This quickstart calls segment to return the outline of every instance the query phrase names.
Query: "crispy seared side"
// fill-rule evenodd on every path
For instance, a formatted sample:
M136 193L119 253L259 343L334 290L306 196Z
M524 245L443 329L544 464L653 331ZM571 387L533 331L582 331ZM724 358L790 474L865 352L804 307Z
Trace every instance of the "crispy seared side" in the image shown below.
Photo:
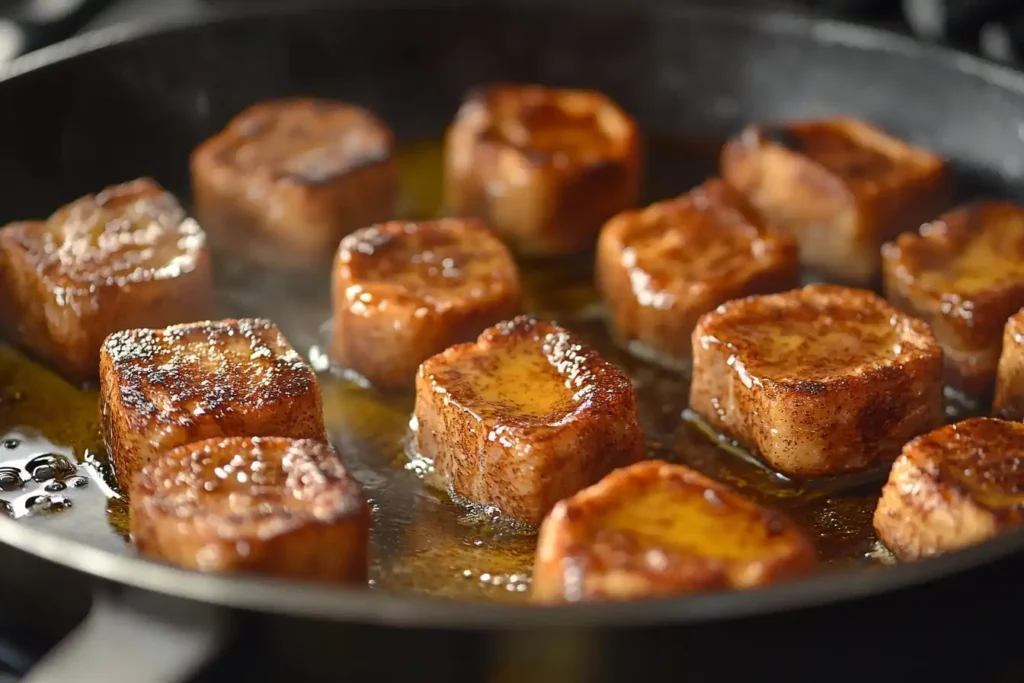
M517 267L507 247L476 219L448 219L415 223L392 222L361 229L341 240L333 271L333 322L332 357L339 365L354 369L376 385L387 387L413 387L419 363L451 346L473 340L483 329L517 314L520 303L520 283Z
M488 222L518 252L533 255L554 255L585 251L593 246L602 224L618 212L634 206L639 195L641 171L639 132L635 121L606 96L594 91L561 89L532 85L496 84L470 93L448 130L445 142L445 204L450 214L476 216Z
M197 223L188 217L176 199L148 178L109 187L95 195L87 195L59 209L48 220L12 224L0 230L0 325L11 340L76 383L92 380L98 376L99 349L106 335L120 330L144 326L161 326L209 316L212 309L212 282L204 233Z
M743 296L786 290L798 286L800 277L797 244L791 236L767 230L758 214L739 193L720 179L711 179L683 196L619 214L603 226L597 247L596 285L609 310L611 327L621 342L642 345L653 359L679 360L691 357L690 336L699 317L727 301Z
M538 524L558 500L594 483L614 468L634 462L643 456L643 437L637 421L635 392L628 377L562 328L524 315L485 330L475 343L457 345L423 362L417 375L415 415L418 452L434 460L435 470L458 497L498 508L509 517Z
M998 364L993 411L996 416L1010 420L1024 421L1024 310L1011 315L1004 327L1001 353Z
M979 543L1024 520L1024 424L991 418L973 418L951 425L944 426L907 443L893 466L874 515L874 526L882 542L902 560L912 560L935 555Z
M907 440L944 423L941 349L926 324L901 314L874 293L831 285L810 285L799 290L732 301L701 318L693 333L694 367L689 406L716 429L753 449L778 471L798 477L833 475L891 463Z
M130 498L130 526L133 540L140 553L192 569L216 572L233 571L256 572L298 579L360 583L366 582L370 520L369 508L360 488L329 445L315 440L236 437L210 439L174 448L141 469L132 486Z
M885 296L897 307L929 324L943 347L946 361L946 382L971 397L986 400L991 396L1007 318L1024 306L1024 208L1007 202L982 202L955 210L920 228L920 233L905 233L895 241L883 246Z
M213 249L247 257L271 268L300 268L329 260L343 236L356 229L392 218L398 194L398 170L393 158L394 142L392 132L370 112L350 104L320 99L282 99L255 104L232 119L225 129L199 146L191 156L192 188L196 215L209 234Z
M838 118L750 126L725 145L720 163L723 177L742 192L764 213L770 224L793 234L799 242L802 263L832 279L852 285L875 285L880 272L880 244L933 218L948 206L950 180L941 157L910 145L854 118Z
M539 533L531 596L541 602L568 602L598 600L624 600L718 589L750 588L806 574L817 566L813 546L800 529L778 513L762 509L716 482L687 467L660 461L646 461L614 471L596 484L557 504L543 523Z
M135 474L159 454L174 447L214 437L249 436L275 436L316 439L326 439L319 386L315 374L272 323L260 318L197 322L160 329L134 329L113 334L104 342L100 356L100 398L103 435L121 491L127 491Z

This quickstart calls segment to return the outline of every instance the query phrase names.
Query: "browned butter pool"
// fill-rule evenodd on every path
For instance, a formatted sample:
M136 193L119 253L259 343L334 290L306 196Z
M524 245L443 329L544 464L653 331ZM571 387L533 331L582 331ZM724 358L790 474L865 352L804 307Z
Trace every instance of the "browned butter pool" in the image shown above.
M251 272L234 264L216 263L219 282L219 312L223 317L265 316L277 322L293 344L320 371L325 417L333 444L364 486L374 513L372 589L394 591L414 590L458 598L521 600L528 596L535 532L503 521L491 511L454 504L446 493L432 486L430 464L408 456L407 441L413 399L411 393L382 393L325 366L323 324L331 316L328 272L289 275ZM893 560L874 538L870 520L885 472L865 478L803 485L777 476L704 431L686 412L687 381L684 375L661 370L620 350L610 339L601 320L601 309L592 285L592 255L580 258L522 263L528 312L556 320L599 349L606 358L626 369L636 385L649 456L690 464L757 502L788 513L812 535L824 567L877 566ZM105 457L98 433L97 392L75 388L13 350L0 345L0 510L41 531L71 537L117 552L133 552L127 541L125 506L104 478ZM651 145L646 199L655 200L684 192L705 177L719 145L655 140ZM440 147L434 142L404 148L401 157L406 192L404 213L412 218L436 214L440 193ZM30 480L23 485L4 484L4 467L23 471ZM48 470L32 459L52 455ZM79 462L77 471L62 464Z

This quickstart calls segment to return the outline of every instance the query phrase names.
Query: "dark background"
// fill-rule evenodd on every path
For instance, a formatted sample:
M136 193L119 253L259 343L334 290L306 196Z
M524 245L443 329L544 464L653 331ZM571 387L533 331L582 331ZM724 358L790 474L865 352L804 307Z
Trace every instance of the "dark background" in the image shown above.
M876 25L914 34L925 39L948 43L993 59L1014 63L1024 63L1024 3L1020 0L716 0L719 5L749 5L793 8ZM125 21L200 17L215 7L231 5L252 5L256 0L0 0L0 63L12 56L81 31L107 26ZM684 3L689 0L619 0L624 3L651 2ZM264 2L286 3L291 0L258 0Z

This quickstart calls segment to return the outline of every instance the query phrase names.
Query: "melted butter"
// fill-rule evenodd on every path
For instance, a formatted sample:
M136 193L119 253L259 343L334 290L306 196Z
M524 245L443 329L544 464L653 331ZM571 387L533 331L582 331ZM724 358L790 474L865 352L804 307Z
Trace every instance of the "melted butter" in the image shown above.
M393 592L414 591L457 599L517 601L527 598L535 538L533 530L506 524L490 510L463 506L432 485L428 465L419 470L405 467L413 394L381 392L327 370L319 374L325 419L331 441L366 492L373 514L370 575L372 589ZM651 456L685 463L736 489L752 501L787 513L813 535L819 559L839 566L857 566L888 561L878 550L870 519L881 484L854 490L839 484L825 493L783 481L764 467L743 459L680 418L687 405L688 385L685 376L660 371L622 351L610 338L596 312L591 253L568 259L536 260L522 266L526 311L557 320L629 374L636 386L640 418ZM59 515L30 516L18 521L117 552L127 552L128 510L123 499L103 500L101 481L109 466L100 445L96 391L78 389L0 344L0 422L4 427L29 426L41 431L58 452L73 452L80 460L94 454L98 472L95 484L69 495L75 506ZM266 316L276 322L301 355L325 341L317 332L331 313L327 281L323 275L291 276L288 283L259 273L241 272L220 288L218 317ZM649 146L653 156L647 202L672 196L714 172L719 145L668 140ZM436 217L440 204L440 144L430 143L400 149L397 155L406 192L404 203L409 217ZM90 503L81 499L82 492L97 499ZM302 299L292 298L296 289L301 289ZM215 272L230 264L214 263Z
M622 260L625 267L631 269L632 285L643 304L665 309L671 305L671 290L685 290L691 284L714 278L730 279L752 269L751 259L757 255L756 245L762 240L756 227L752 226L741 212L717 200L710 200L697 189L687 195L648 206L627 224L620 224L623 237L631 246L623 250ZM658 295L669 298L664 304L659 304Z
M495 133L509 145L526 152L540 152L551 155L557 166L559 158L572 160L578 163L590 163L613 154L617 141L611 133L619 122L608 122L615 115L604 99L596 99L584 94L557 94L537 89L529 89L525 102L517 91L512 99L508 99L498 90L491 95L496 112Z
M541 346L530 340L518 342L514 347L491 351L486 368L474 368L460 365L460 376L469 384L471 400L466 400L466 406L484 418L497 417L512 412L546 421L560 414L568 412L576 402L573 391L567 386L567 377L554 363L552 358L542 352ZM454 398L459 401L459 395L455 393Z
M794 369L799 367L799 376L804 379L819 379L833 374L841 367L853 367L881 359L896 357L903 352L897 332L884 321L873 320L867 323L824 317L818 320L805 322L786 319L786 327L772 330L770 338L766 338L762 325L735 324L719 341L729 345L740 339L742 347L755 349L753 353L737 352L731 363L735 371L747 376L745 383L756 382L756 378L783 379L794 375Z
M1005 458L996 457L997 462L979 464L973 467L949 465L943 468L943 474L956 480L981 504L992 509L1008 509L1024 505L1024 458L1017 453Z
M345 172L387 158L392 144L390 135L385 127L371 115L361 109L329 101L306 99L268 103L256 105L241 114L229 124L226 135L217 140L215 148L241 170L253 175L278 174L289 176L314 184L327 181Z
M1020 257L1024 247L1024 216L1000 214L999 218L977 230L965 244L958 245L954 253L919 273L917 277L921 286L927 289L942 292L946 297L951 291L963 297L1015 284L1024 279L1024 261Z
M501 292L502 288L511 289L517 280L515 266L499 241L476 223L465 223L455 220L441 220L422 223L396 222L371 227L345 238L339 250L338 263L344 278L361 284L351 284L345 293L352 304L358 302L368 306L374 304L374 286L380 284L387 288L387 297L394 297L395 285L412 294L447 305L454 296L477 300Z
M197 267L200 250L205 246L205 236L195 221L187 217L183 208L172 195L149 179L138 180L110 187L95 195L85 195L57 211L44 223L25 223L25 238L37 253L40 269L59 281L68 280L77 285L100 282L122 283L179 276Z
M1007 510L1024 507L1024 493L1011 494L994 490L984 485L979 485L977 479L961 472L956 477L968 490L972 491L973 498L983 506L995 510Z
M995 510L1007 510L1024 506L1024 424L1013 422L1003 422L970 420L952 429L957 441L943 453L940 461L942 475L954 480L970 493L972 497L982 505Z
M667 548L688 553L730 560L755 560L776 552L783 552L788 548L787 537L782 534L770 536L758 512L727 504L711 489L662 481L622 501L600 521L601 530L626 532L644 548Z
M8 346L0 344L0 432L26 427L39 433L54 443L71 448L81 457L88 451L96 452L100 443L99 428L98 394L92 390L81 390L70 385L54 373L28 360L24 355Z
M441 171L443 165L443 147L435 142L431 141L426 143L412 144L399 148L396 153L400 182L403 192L400 198L400 208L403 215L414 219L442 217L443 175Z
M786 146L797 148L798 152L805 155L851 184L873 185L887 180L901 171L901 167L891 155L890 148L892 142L869 133L863 135L859 131L839 128L832 124L808 124L799 129L791 128L786 131L792 144Z

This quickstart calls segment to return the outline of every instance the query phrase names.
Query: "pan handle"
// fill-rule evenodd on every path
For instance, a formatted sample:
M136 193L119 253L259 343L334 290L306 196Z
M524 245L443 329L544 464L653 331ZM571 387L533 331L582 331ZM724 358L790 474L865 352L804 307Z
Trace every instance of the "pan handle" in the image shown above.
M115 595L109 592L98 592L88 616L75 630L56 646L22 679L22 683L108 683L113 679L142 683L185 683L218 654L226 643L228 616L224 610L201 604L170 600L153 594L131 591Z

